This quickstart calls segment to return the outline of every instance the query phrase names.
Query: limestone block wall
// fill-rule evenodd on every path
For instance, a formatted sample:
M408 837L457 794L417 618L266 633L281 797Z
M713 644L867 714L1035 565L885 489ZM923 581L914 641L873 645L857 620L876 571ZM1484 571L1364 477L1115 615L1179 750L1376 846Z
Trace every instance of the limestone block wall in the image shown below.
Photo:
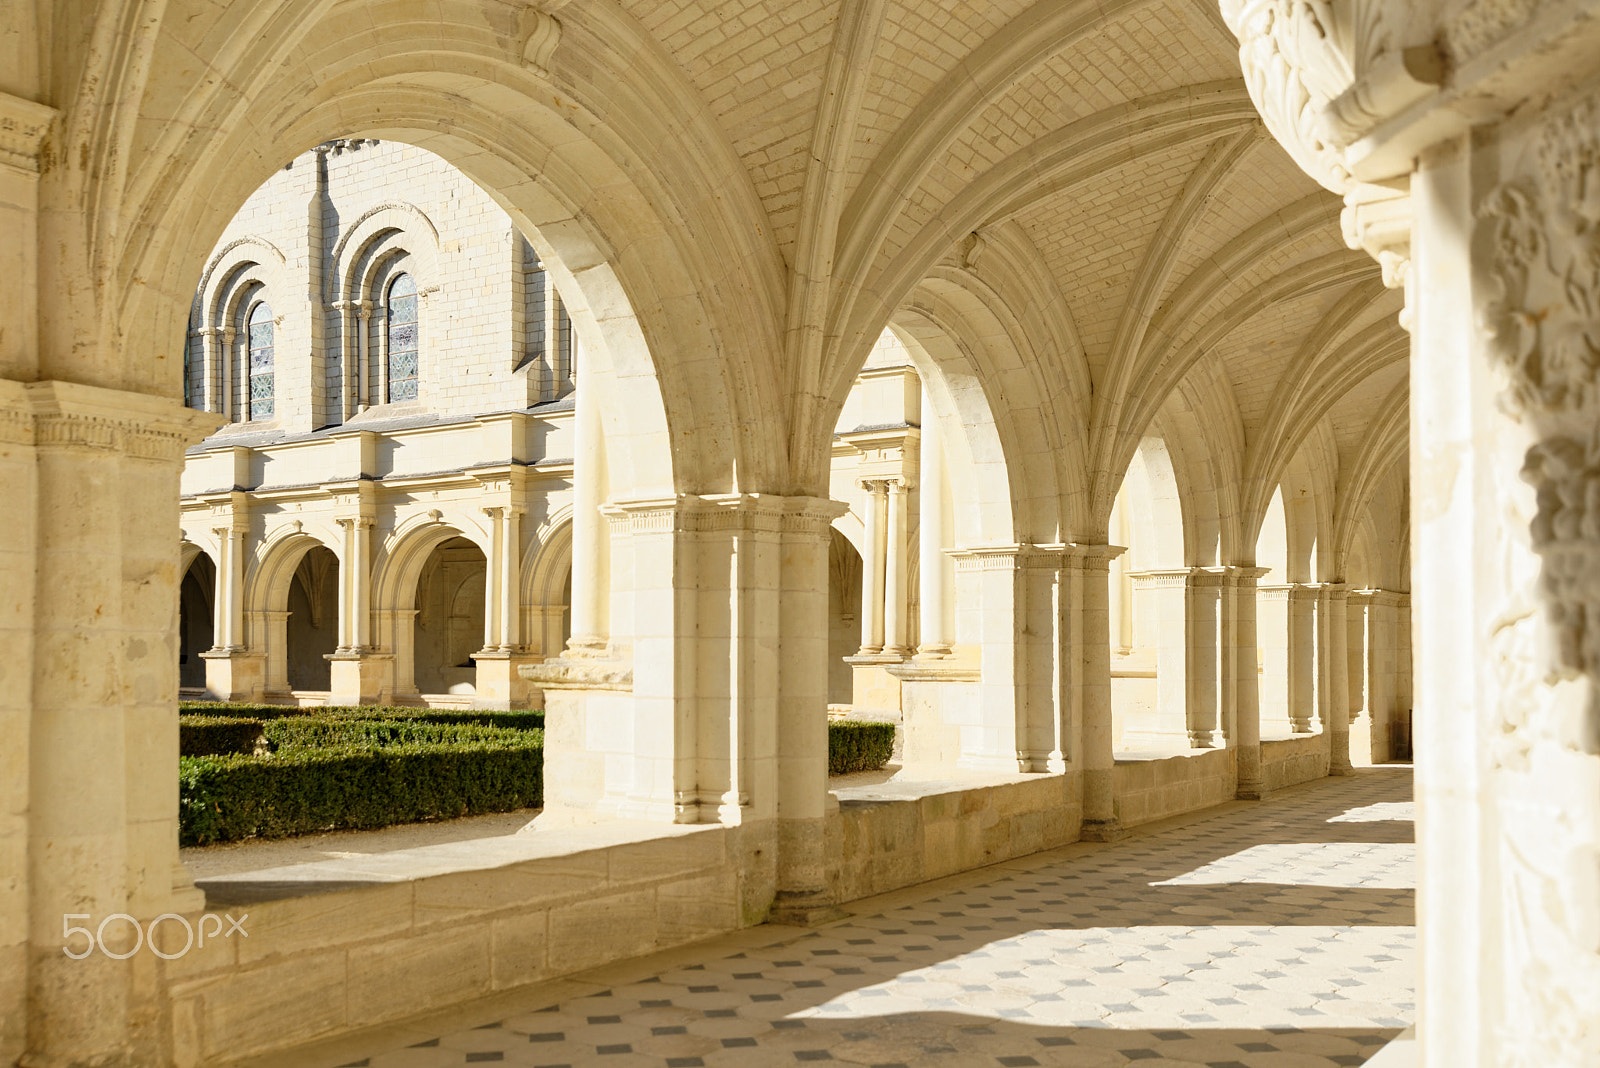
M1133 826L1234 800L1237 781L1234 750L1214 749L1189 755L1137 760L1119 759L1114 770L1116 789L1116 812L1123 826Z
M645 837L590 828L482 840L345 862L328 862L216 879L204 883L209 911L247 916L248 938L212 939L203 949L180 954L183 928L172 922L160 928L175 959L157 964L172 1007L174 1059L178 1068L199 1068L402 1017L718 934L742 926L735 829L666 826Z
M1275 790L1320 778L1328 774L1330 757L1327 738L1320 733L1279 739L1267 739L1262 742L1262 766L1263 782L1268 790Z
M1081 778L1076 774L1021 777L984 784L889 784L840 790L836 822L830 818L829 845L833 882L840 899L846 902L1077 841L1082 820Z

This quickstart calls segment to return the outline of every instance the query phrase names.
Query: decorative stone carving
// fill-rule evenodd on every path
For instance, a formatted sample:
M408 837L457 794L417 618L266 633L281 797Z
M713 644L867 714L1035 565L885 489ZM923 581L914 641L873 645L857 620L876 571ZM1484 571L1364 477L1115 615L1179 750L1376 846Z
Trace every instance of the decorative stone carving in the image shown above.
M1458 66L1486 51L1494 44L1505 39L1513 30L1530 20L1538 8L1538 0L1472 0L1444 25L1440 37L1445 52L1454 66Z
M1373 0L1336 5L1318 0L1222 0L1223 17L1240 42L1240 59L1248 91L1272 134L1308 175L1346 200L1342 226L1348 247L1365 250L1379 261L1387 287L1403 287L1408 274L1410 214L1405 179L1378 184L1356 180L1344 151L1383 121L1434 92L1444 73L1441 56L1430 42L1406 46L1393 22L1392 7ZM1402 326L1409 323L1409 310L1401 316Z
M1500 404L1532 437L1519 474L1536 492L1527 541L1538 561L1538 577L1508 575L1509 594L1491 627L1497 732L1490 748L1501 828L1498 849L1503 876L1506 1013L1505 1064L1574 1067L1600 1060L1600 1025L1591 1009L1600 996L1600 807L1593 788L1600 775L1600 395L1600 99L1591 96L1540 121L1520 159L1508 158L1507 179L1478 203L1474 257L1485 264L1490 295L1478 311L1488 355L1503 375ZM1515 526L1507 525L1506 543L1515 548Z
M562 30L560 21L543 11L529 9L527 16L530 27L524 46L522 56L525 66L539 72L548 71L551 59L560 41ZM545 7L552 9L559 8L562 3L545 3Z

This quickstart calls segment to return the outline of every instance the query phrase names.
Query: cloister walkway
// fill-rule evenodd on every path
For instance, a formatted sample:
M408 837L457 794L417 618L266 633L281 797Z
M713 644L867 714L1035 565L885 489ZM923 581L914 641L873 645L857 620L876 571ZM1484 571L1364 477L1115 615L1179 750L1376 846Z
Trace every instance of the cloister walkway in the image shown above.
M1410 769L1381 768L1284 791L1265 803L1233 803L1156 826L1111 845L1079 844L851 904L849 918L815 930L766 926L556 982L457 1012L255 1062L259 1066L429 1068L481 1063L582 1068L758 1068L820 1061L915 1068L1040 1065L1241 1068L1320 1068L1362 1064L1414 1020L1414 853Z

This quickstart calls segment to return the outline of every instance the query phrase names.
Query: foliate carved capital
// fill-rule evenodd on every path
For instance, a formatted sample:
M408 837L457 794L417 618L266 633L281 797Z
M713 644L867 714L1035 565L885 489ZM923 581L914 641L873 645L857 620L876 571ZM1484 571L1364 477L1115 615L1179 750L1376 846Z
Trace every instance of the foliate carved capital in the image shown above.
M1239 41L1241 65L1248 90L1269 130L1307 174L1331 191L1344 195L1356 184L1345 151L1387 119L1434 92L1443 76L1443 64L1430 40L1407 42L1396 22L1402 12L1381 0L1349 0L1339 5L1323 0L1222 0L1222 15Z

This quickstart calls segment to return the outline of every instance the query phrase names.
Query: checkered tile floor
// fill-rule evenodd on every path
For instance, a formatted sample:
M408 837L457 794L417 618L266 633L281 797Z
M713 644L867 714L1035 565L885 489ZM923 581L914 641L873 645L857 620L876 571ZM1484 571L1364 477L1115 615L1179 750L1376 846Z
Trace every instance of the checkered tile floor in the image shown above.
M1288 792L1261 805L1237 807L1165 832L1026 858L914 896L819 930L764 928L770 937L754 949L749 935L702 944L660 974L610 987L400 1049L375 1047L365 1059L304 1062L387 1068L443 1068L475 1063L582 1068L756 1068L822 1062L914 1068L1051 1065L1210 1068L1323 1068L1362 1064L1414 1019L1413 850L1409 770L1381 769Z

